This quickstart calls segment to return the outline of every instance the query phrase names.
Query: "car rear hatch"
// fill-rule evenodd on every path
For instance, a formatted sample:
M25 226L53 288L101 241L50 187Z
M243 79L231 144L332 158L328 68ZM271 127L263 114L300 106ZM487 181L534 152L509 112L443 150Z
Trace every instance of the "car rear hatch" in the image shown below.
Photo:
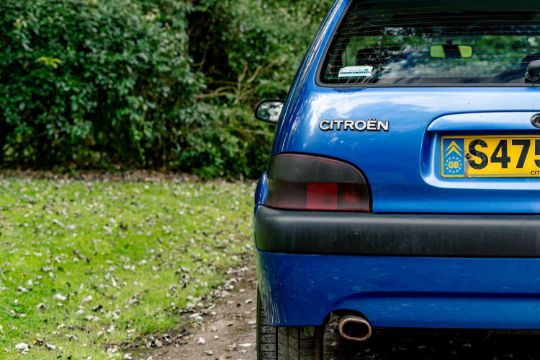
M535 126L535 117L540 111L540 89L526 78L527 67L540 57L540 12L538 5L490 2L489 11L484 11L487 3L469 2L434 5L423 2L407 2L407 10L395 1L360 1L344 6L347 10L336 32L325 40L331 45L318 48L321 63L306 71L312 79L292 91L275 144L274 153L309 153L339 159L355 165L364 173L371 187L373 212L378 213L540 213L540 129Z
M343 160L353 164L363 171L371 187L374 212L463 213L540 213L540 183L537 172L529 177L445 177L443 162L449 150L448 145L442 147L442 139L448 136L458 139L469 136L480 139L495 135L506 137L525 135L529 138L540 138L540 130L532 125L531 119L539 110L540 89L510 89L494 88L460 89L375 89L335 91L321 90L320 96L313 96L309 109L292 135L280 142L279 152L316 153ZM390 131L321 131L320 122L326 119L365 119L374 118L390 122ZM540 159L533 142L528 152L528 159ZM467 151L460 142L457 154L465 164ZM508 146L512 148L512 161L509 166L518 166L513 152L522 150L520 145Z

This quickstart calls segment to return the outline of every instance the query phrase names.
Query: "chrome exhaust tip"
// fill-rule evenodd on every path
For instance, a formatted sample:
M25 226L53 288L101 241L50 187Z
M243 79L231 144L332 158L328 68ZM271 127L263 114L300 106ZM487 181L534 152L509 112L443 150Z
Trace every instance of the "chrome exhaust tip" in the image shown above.
M365 318L358 316L351 315L342 317L339 321L338 329L341 337L349 341L364 342L370 339L372 335L372 328L369 322Z

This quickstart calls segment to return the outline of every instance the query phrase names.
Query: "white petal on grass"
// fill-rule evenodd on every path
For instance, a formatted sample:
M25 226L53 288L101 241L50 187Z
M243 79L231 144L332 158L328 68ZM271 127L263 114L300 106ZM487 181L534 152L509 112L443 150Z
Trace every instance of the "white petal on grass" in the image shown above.
M52 222L56 225L62 228L66 227L65 226L62 222L56 219L53 219Z
M56 293L53 297L54 300L57 301L64 301L68 298L60 293Z
M19 352L25 354L29 352L30 346L26 343L18 343L17 345L16 343L15 349Z

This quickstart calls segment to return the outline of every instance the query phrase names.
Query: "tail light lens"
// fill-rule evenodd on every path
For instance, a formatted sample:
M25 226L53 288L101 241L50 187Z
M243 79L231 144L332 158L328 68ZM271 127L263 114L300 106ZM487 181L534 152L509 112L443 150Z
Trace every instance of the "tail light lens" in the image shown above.
M371 208L370 192L366 179L358 169L351 165L337 160L309 155L293 154L281 154L272 158L270 165L268 176L269 187L265 205L272 208L298 210L339 211L347 211L370 212Z

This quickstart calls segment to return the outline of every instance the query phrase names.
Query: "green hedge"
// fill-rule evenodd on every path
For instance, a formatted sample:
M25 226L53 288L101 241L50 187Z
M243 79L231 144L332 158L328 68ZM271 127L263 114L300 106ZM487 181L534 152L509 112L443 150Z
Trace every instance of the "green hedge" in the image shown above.
M0 6L0 166L7 167L77 169L145 168L179 170L209 177L256 177L266 162L272 135L272 126L256 123L252 116L252 108L260 97L285 97L295 69L330 2L303 1L211 0L194 2L166 0L35 0L31 1L3 0Z

